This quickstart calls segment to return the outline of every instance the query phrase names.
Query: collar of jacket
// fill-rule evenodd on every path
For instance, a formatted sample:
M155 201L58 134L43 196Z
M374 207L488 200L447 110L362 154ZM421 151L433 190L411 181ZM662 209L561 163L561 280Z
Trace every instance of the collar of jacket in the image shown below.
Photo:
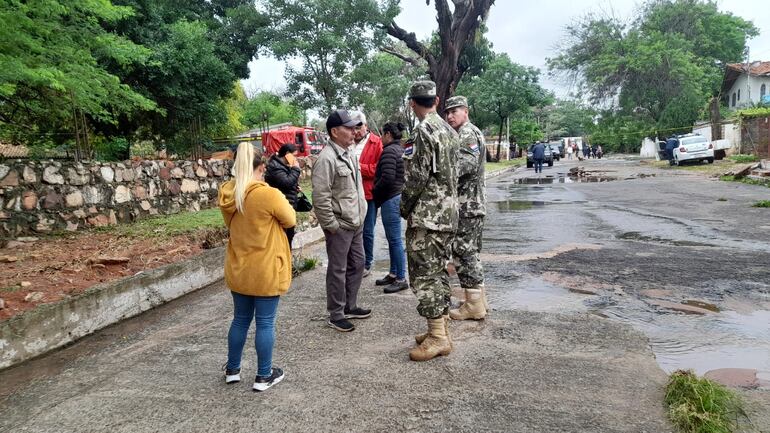
M351 152L350 147L347 149L343 149L341 146L329 139L328 145L330 145L335 153L336 157L344 162L351 170L357 179L358 171L356 167L354 167L352 161L350 157ZM348 154L347 158L343 157L341 151Z

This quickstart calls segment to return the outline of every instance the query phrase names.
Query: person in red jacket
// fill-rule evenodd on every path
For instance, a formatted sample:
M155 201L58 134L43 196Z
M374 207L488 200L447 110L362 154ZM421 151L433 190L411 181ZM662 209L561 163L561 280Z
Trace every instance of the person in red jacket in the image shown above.
M351 114L351 118L358 120L362 123L355 130L355 142L353 152L359 159L365 196L367 203L367 213L364 224L363 235L365 258L364 277L370 275L373 261L374 232L377 216L377 208L374 201L372 191L374 184L376 169L382 152L383 146L381 138L369 130L366 117L362 112L356 111Z

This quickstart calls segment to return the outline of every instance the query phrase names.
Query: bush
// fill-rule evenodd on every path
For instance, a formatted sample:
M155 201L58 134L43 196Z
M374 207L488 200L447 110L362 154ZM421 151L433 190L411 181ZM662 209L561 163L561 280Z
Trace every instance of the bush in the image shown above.
M758 161L758 160L757 156L753 155L741 154L738 154L730 156L727 158L737 163L743 163L754 162Z
M94 141L93 145L95 157L96 160L105 161L124 161L129 159L129 143L127 139L123 137L117 137L107 138L97 137Z

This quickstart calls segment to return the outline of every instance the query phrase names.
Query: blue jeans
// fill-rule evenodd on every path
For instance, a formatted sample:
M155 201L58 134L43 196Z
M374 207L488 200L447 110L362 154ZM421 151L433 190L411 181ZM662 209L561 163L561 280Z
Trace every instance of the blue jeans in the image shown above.
M377 213L377 208L373 200L367 200L367 212L364 223L363 234L363 240L365 255L365 268L369 270L372 266L373 260L374 236L374 231L376 223Z
M400 209L401 195L399 194L389 199L382 204L381 209L381 217L389 247L390 267L390 274L395 275L397 279L401 280L405 279L406 260L403 242L401 232L401 222Z
M542 174L542 169L544 160L542 159L534 159L534 164L535 172L541 172Z
M256 324L255 345L258 361L258 376L270 376L272 369L272 353L275 339L274 326L276 313L280 296L268 297L259 297L240 294L231 291L234 305L234 316L228 334L228 354L227 369L240 369L242 354L249 328L253 318Z

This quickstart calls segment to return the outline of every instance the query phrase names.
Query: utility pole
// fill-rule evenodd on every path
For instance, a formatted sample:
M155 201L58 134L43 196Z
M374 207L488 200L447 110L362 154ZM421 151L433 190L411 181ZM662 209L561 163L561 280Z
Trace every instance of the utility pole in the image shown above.
M750 84L751 76L751 68L750 53L750 49L751 48L747 47L747 95L747 100L750 105L751 101L751 88Z

